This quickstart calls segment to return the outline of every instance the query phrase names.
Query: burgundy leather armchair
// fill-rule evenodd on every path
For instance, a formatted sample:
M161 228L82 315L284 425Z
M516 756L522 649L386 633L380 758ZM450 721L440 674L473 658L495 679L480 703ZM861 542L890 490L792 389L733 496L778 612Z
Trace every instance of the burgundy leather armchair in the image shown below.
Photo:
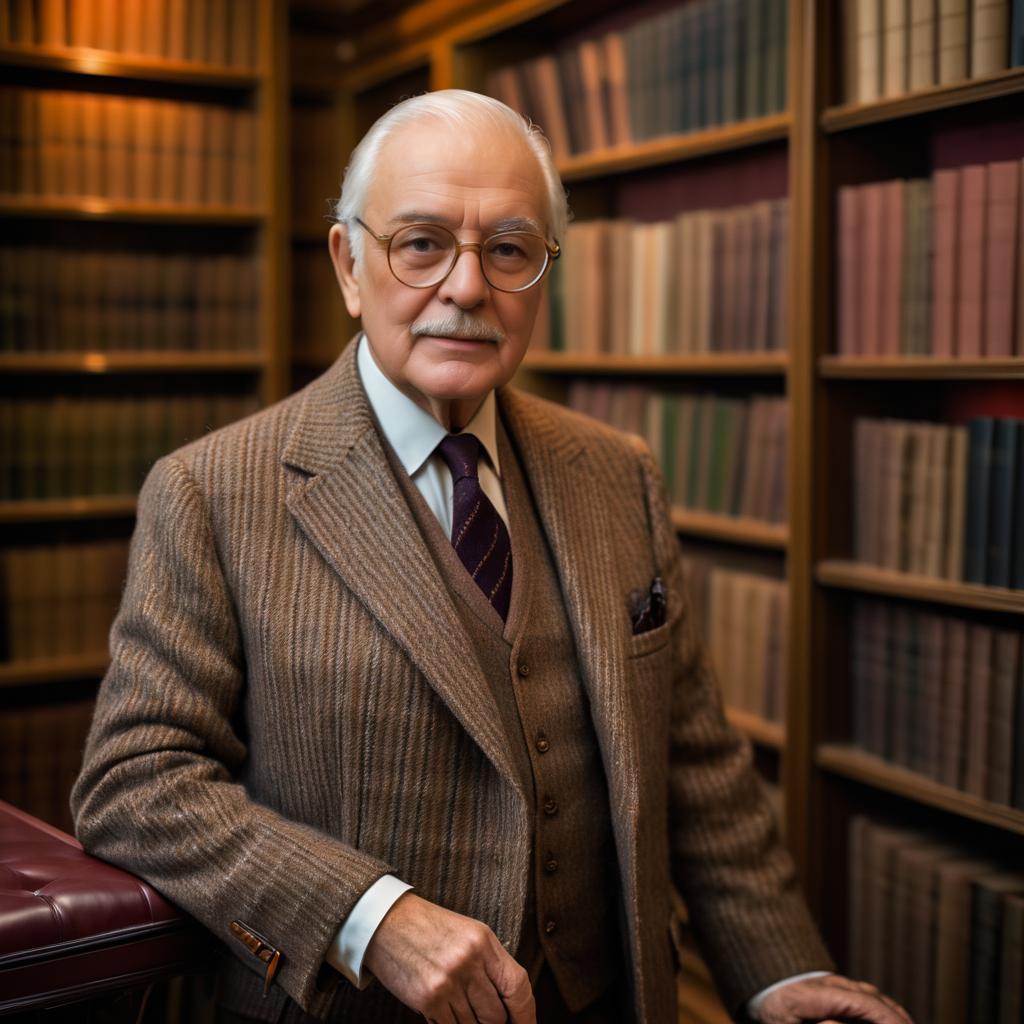
M125 871L88 855L76 839L0 800L0 1016L41 1007L52 1007L126 990L143 991L158 979L203 969L212 950L209 934L165 899L148 884Z

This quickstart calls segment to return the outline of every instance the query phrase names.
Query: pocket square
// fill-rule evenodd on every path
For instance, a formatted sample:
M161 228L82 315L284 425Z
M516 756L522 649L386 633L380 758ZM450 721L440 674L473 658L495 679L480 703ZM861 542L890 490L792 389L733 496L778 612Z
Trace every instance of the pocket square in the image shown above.
M666 591L661 577L655 577L647 591L635 591L630 595L632 634L637 635L650 631L664 624L666 620Z

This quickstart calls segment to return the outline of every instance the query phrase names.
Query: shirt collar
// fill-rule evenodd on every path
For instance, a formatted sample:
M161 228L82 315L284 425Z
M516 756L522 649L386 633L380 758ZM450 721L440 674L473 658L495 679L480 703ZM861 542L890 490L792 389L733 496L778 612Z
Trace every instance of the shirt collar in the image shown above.
M357 366L366 395L386 440L395 452L407 473L412 477L427 461L447 432L437 420L396 387L378 366L371 352L366 336L363 332L358 339ZM462 432L476 435L487 454L496 474L500 477L496 430L496 398L492 389Z

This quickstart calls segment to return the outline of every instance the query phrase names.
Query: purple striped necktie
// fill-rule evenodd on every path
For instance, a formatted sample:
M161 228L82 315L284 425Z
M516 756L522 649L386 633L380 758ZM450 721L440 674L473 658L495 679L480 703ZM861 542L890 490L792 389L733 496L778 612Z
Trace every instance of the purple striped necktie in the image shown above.
M453 483L453 508L452 543L464 566L503 620L507 618L511 592L512 566L510 538L504 522L482 489L478 477L478 463L481 445L473 434L448 435L437 447L451 471Z

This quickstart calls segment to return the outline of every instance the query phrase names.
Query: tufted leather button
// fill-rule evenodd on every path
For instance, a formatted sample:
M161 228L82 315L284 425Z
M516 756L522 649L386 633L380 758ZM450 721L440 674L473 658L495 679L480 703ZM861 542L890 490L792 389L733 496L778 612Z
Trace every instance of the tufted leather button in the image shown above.
M540 753L544 753L548 751L550 747L550 743L543 732L539 732L537 736L535 743L536 748Z
M549 935L553 934L556 931L557 925L556 921L553 919L549 919L545 922L544 929L545 933Z
M557 814L558 810L558 802L553 798L549 797L545 799L543 806L544 813L548 816L553 816Z

